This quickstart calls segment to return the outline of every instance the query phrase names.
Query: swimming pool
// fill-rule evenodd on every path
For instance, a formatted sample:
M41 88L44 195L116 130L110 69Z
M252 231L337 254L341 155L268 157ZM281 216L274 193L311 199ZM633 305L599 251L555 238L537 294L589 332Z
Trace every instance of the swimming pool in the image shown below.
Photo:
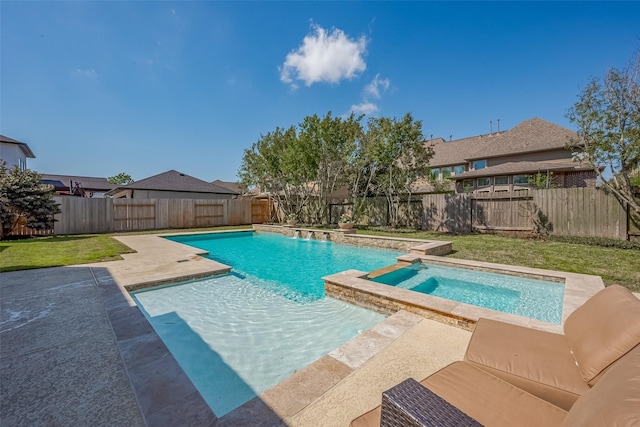
M210 257L233 267L232 274L136 292L131 294L147 318L217 416L226 414L381 321L386 316L331 298L325 298L322 276L352 268L369 271L394 263L398 252L344 246L329 242L287 238L280 235L241 232L170 237L169 239L210 251Z
M564 296L564 284L554 282L501 274L421 263L419 263L370 279L376 282L469 304L557 324L561 324Z

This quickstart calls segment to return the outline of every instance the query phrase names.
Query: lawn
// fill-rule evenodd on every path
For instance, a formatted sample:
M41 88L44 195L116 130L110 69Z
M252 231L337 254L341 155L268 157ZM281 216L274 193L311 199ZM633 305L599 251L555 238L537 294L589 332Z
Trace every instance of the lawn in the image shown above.
M597 275L602 277L606 285L619 284L628 288L635 292L640 292L640 250L611 248L575 243L516 238L507 236L486 234L450 235L441 233L406 231L397 232L366 230L359 230L358 233L401 237L452 241L454 250L450 257L579 273ZM110 235L80 235L78 236L57 236L0 242L0 271L7 271L88 263L120 259L120 254L133 252ZM187 231L213 231L243 229L249 228L244 226L192 229ZM148 233L177 232L181 230L157 230Z
M52 236L32 238L20 240L0 241L0 272L39 268L70 265L121 259L120 254L133 252L131 249L114 239L109 235L77 235L73 236Z
M640 250L611 248L582 244L519 238L501 235L483 234L454 235L426 232L403 232L399 234L392 232L368 230L358 230L358 234L367 234L413 238L451 241L453 245L453 253L449 257L563 271L602 276L605 285L619 284L635 292L640 292Z
M120 255L135 252L115 239L109 234L93 235L55 236L28 238L30 239L0 241L0 272L4 272L38 268L72 265L106 261L122 259ZM187 231L212 231L240 229L247 229L243 227L224 227L193 229ZM144 233L150 234L175 232L180 230L157 230ZM145 234L139 232L130 234Z

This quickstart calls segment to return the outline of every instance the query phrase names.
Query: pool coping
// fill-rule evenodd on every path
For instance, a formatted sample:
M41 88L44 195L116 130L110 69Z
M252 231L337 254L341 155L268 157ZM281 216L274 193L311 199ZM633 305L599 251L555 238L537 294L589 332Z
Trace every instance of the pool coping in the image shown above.
M425 315L418 315L404 309L397 309L384 320L253 399L221 417L208 418L211 425L220 426L255 425L256 420L260 420L260 425L287 425L286 421L299 414L309 405L335 386L417 324L425 319ZM162 238L168 236L240 232L253 232L255 229L210 232L183 232L115 237L139 252L123 255L124 261L95 264L104 268L108 264L113 281L108 281L117 285L131 306L135 308L141 316L136 316L136 321L151 326L128 293L145 288L176 283L228 273L231 267L202 257L208 253L178 242ZM433 248L432 241L421 241L417 239L398 239L370 236L385 245L395 240L412 247L427 246L415 250L426 252L414 255L428 259L443 260L438 256L426 255ZM338 281L344 279L349 283L359 278L351 270L328 277L339 276ZM362 245L364 240L336 230L336 234L344 235L354 245ZM450 250L450 241L435 246L437 250ZM158 353L158 357L169 358L179 367L173 356L162 351ZM479 263L477 267L490 268L500 268L498 264ZM122 327L122 320L110 317L110 322L118 327ZM141 391L132 383L137 398ZM127 371L140 368L126 365ZM164 258L158 258L158 253L164 253ZM186 381L195 389L188 377ZM136 331L129 331L129 338ZM585 297L590 292L581 292ZM367 274L359 271L358 275ZM145 333L150 333L145 326Z

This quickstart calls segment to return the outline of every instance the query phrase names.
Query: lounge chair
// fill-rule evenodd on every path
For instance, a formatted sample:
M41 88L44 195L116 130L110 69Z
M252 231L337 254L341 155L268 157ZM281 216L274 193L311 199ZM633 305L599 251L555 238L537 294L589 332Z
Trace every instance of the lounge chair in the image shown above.
M383 405L353 420L352 426L472 425L503 426L526 425L554 426L601 425L640 425L640 301L626 289L618 286L610 286L595 295L570 315L564 326L564 335L549 333L485 319L479 321L473 334L463 361L453 363L418 383L410 379L383 393Z

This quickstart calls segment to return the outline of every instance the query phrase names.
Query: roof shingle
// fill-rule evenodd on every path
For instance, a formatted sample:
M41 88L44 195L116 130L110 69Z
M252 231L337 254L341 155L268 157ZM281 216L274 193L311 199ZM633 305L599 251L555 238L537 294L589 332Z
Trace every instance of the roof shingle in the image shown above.
M436 167L467 163L473 160L490 158L522 153L528 153L563 148L572 140L577 139L577 134L570 130L539 118L534 118L522 122L512 129L498 133L482 135L445 142L441 137L425 143L434 147L434 155L430 162L430 167Z
M153 190L169 191L192 192L208 193L227 194L237 194L226 188L204 181L174 170L171 170L166 172L140 180L124 186L118 186L118 188L130 189Z

